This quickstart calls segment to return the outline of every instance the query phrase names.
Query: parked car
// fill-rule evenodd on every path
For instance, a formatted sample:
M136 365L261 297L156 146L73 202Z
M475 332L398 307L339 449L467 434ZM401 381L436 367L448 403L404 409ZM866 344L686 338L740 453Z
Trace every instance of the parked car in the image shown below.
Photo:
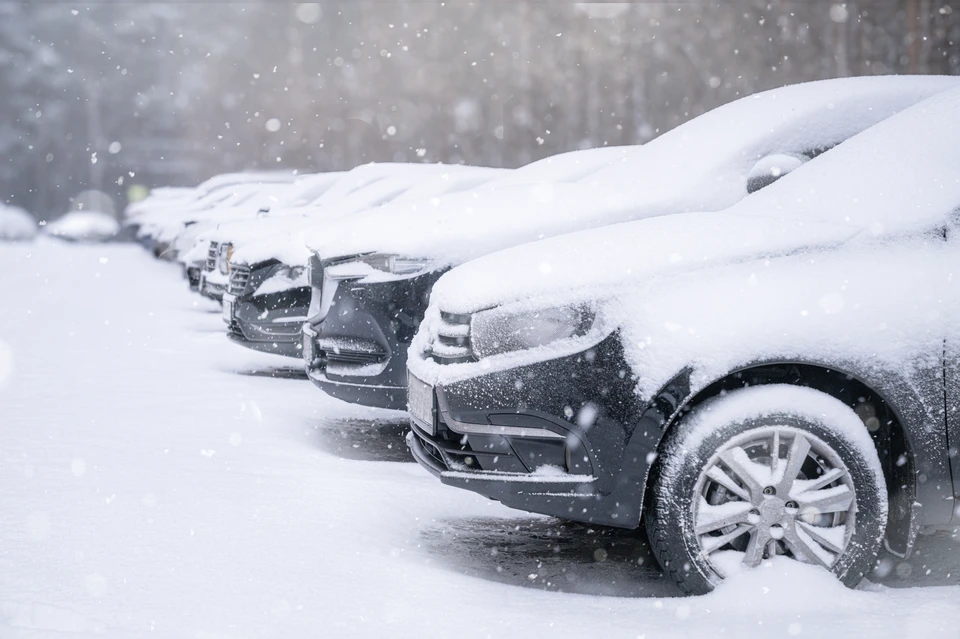
M199 211L208 211L218 207L228 207L256 191L257 187L267 185L290 184L297 178L293 172L252 172L219 175L204 182L194 189L191 195L181 198L182 191L174 191L172 197L163 197L153 200L149 206L143 205L136 209L137 240L152 251L156 257L169 257L170 242Z
M472 189L508 172L501 169L435 164L380 165L375 169L382 177L341 197L328 199L304 216L302 224L262 225L262 231L272 230L276 232L234 250L229 263L229 288L223 299L223 316L231 340L248 348L297 358L301 357L301 328L307 316L311 293L305 270L310 254L301 237L306 228L322 228L329 222L392 202L420 202L423 207L433 207L431 200L449 193ZM367 174L374 169L368 166L358 172Z
M958 524L954 496L960 493L960 470L952 443L960 440L960 417L953 408L960 383L960 296L954 277L960 256L960 122L960 89L929 98L854 137L771 186L723 211L665 216L562 236L492 254L451 270L438 281L409 358L411 433L407 438L416 459L445 484L471 490L521 509L602 525L632 528L645 524L655 556L668 574L688 593L705 593L741 568L781 554L826 568L851 587L872 570L882 540L894 554L907 555L919 528Z
M115 217L101 211L72 211L45 225L44 232L48 235L74 242L105 242L114 239L120 229L120 225Z
M449 268L496 250L568 232L636 219L700 210L722 210L868 127L932 94L957 85L958 79L940 77L872 77L824 81L788 87L749 96L694 119L605 167L601 164L574 183L546 181L448 197L442 205L426 211L389 207L353 218L306 239L316 256L311 260L312 304L303 332L305 363L311 380L331 396L366 405L400 409L407 407L406 352L420 323L434 282Z
M200 291L200 277L209 256L210 236L220 236L219 232L222 228L225 234L229 234L231 229L238 229L243 222L254 222L253 228L262 228L263 224L258 222L267 216L272 221L287 215L293 215L299 213L329 190L342 177L344 173L332 171L332 172L301 176L292 186L289 193L279 199L275 205L261 206L254 212L249 207L240 212L233 210L207 217L204 221L194 224L178 235L174 245L192 291Z
M35 219L26 211L21 208L4 204L0 201L0 240L15 241L31 240L38 234L38 225Z

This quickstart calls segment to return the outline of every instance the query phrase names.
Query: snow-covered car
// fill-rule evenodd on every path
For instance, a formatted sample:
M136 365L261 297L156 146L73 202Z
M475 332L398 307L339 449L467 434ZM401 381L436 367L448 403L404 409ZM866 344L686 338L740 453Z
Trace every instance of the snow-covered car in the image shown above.
M363 186L344 193L332 193L298 219L287 216L282 224L263 224L260 232L273 230L272 234L244 244L232 251L229 263L229 290L223 297L223 317L231 340L249 348L294 357L301 357L301 329L307 315L312 293L305 273L310 254L303 241L304 229L320 228L332 221L392 202L419 202L422 207L432 207L431 201L446 194L472 189L510 172L500 169L454 165L426 164L379 164L360 167L346 178L347 184L362 182Z
M250 197L260 186L291 184L297 179L294 172L270 172L231 173L216 176L200 184L186 197L180 189L163 193L146 204L140 205L130 212L133 216L128 223L136 227L136 239L158 256L170 257L167 252L176 234L183 230L187 223L203 212L208 212L218 207L227 207L238 204L238 200Z
M0 240L15 241L22 241L34 239L38 232L38 225L35 219L26 211L21 208L0 203Z
M433 165L394 163L369 163L340 174L328 188L311 202L293 207L278 207L252 220L241 220L231 224L219 225L214 229L203 232L185 259L197 260L204 255L204 265L200 275L199 291L202 295L220 301L229 286L229 265L236 249L285 232L290 233L316 224L320 219L329 220L348 215L375 205L386 197L378 183L387 176L407 172L425 174L440 170ZM284 242L273 241L270 246L283 246Z
M120 229L119 223L114 216L100 211L72 211L65 214L54 221L47 224L43 229L46 234L60 239L77 242L105 242L114 239Z
M771 186L723 211L678 214L570 234L494 253L454 269L439 280L409 356L411 432L407 439L417 460L444 483L480 493L512 507L626 529L645 525L656 557L666 572L688 593L705 593L743 567L783 554L828 569L851 587L873 569L881 541L895 554L908 555L918 529L959 523L954 498L960 491L955 443L960 439L960 415L955 409L960 377L960 297L955 276L960 257L960 121L959 89L938 94L866 130Z
M446 269L493 251L560 234L642 218L686 212L722 210L857 133L924 98L959 84L957 78L892 76L833 80L797 85L749 96L702 115L573 182L539 180L535 183L450 196L431 210L391 207L353 218L306 240L316 255L311 261L312 309L304 328L304 357L310 379L328 394L352 402L400 410L407 406L406 352L424 312L431 287Z
M339 172L302 175L275 202L256 207L248 206L217 210L190 225L177 235L173 247L183 267L191 289L198 292L200 280L208 255L210 241L209 236L216 233L221 228L230 228L243 221L256 220L268 217L272 220L288 215L296 214L315 201L333 186L343 174Z

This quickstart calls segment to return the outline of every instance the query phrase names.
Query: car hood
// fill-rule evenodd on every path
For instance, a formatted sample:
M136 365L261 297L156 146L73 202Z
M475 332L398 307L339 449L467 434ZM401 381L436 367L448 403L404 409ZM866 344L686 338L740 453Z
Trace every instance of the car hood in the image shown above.
M725 212L698 212L654 218L566 235L491 254L463 265L444 275L433 288L431 303L447 313L468 314L496 306L525 301L540 307L595 299L612 289L649 279L714 267L718 265L762 259L845 242L862 231L861 226L775 217L761 217L729 211Z

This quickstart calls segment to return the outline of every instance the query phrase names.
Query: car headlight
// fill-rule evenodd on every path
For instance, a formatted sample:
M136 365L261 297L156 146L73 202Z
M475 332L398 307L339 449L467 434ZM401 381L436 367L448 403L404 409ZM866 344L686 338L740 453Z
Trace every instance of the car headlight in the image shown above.
M564 306L524 312L506 312L499 308L477 313L472 317L470 333L473 352L479 358L543 346L559 340L586 335L593 326L596 318L595 312L588 308L580 306Z
M411 275L427 269L429 265L429 260L418 258L410 258L397 255L375 253L357 257L356 262L364 264L378 271L395 275Z
M218 269L221 273L225 275L229 273L229 262L232 257L233 251L232 244L228 243L220 245L219 250L217 263Z

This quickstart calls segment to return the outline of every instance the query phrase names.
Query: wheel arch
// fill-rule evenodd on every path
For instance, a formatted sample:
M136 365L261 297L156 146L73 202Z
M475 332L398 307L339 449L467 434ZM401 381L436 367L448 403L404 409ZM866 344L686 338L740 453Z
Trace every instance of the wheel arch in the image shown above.
M691 384L692 372L688 369L680 373L651 401L651 406L657 406L663 419L655 450L659 453L667 435L685 414L708 399L729 391L750 386L777 384L791 384L815 389L838 399L851 407L863 421L874 442L884 471L889 497L889 515L887 533L887 547L894 553L904 556L909 554L920 525L918 514L913 506L916 501L918 484L915 468L915 456L918 446L915 435L905 424L903 400L879 389L879 384L868 382L869 376L855 374L841 368L794 360L778 360L751 364L735 369L704 384ZM657 465L655 461L647 467L642 492L642 504L645 511L655 479Z

